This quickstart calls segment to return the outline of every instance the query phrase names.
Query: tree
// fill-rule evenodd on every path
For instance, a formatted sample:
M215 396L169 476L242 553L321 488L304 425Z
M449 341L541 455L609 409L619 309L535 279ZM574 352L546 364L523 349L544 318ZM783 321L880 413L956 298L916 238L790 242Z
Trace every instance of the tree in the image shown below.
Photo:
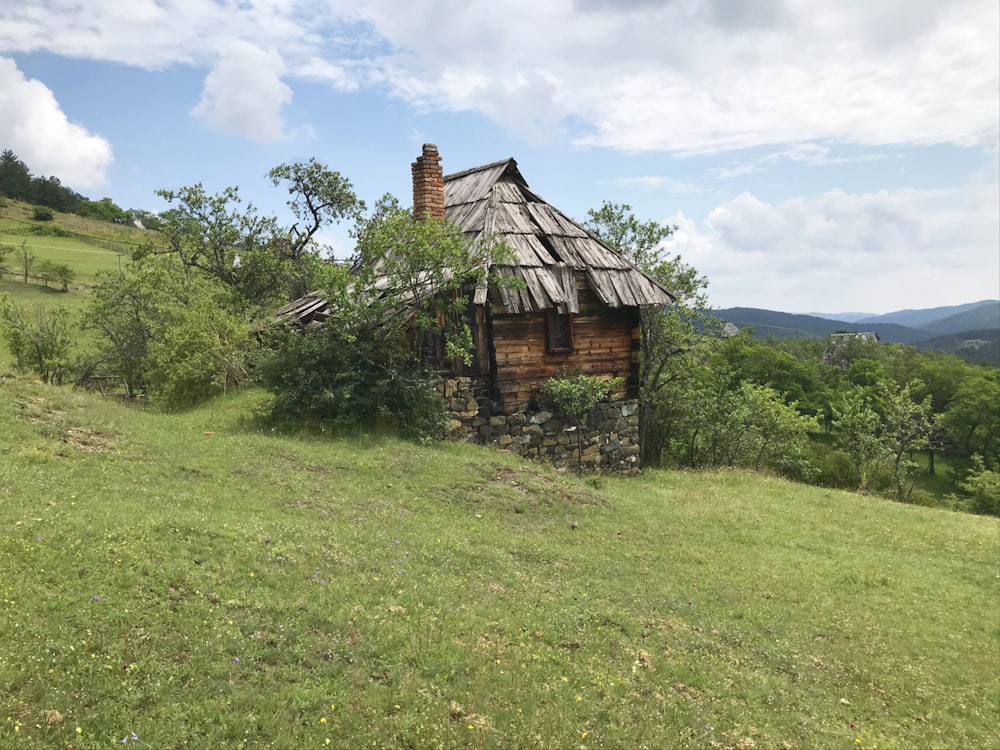
M100 221L123 225L131 224L127 212L113 202L108 196L98 201L93 201L85 199L81 201L76 210L78 215Z
M16 362L18 369L25 371L34 370L45 383L61 384L68 368L68 358L73 339L73 324L69 310L61 306L50 309L38 307L31 309L15 304L5 295L0 301L0 332Z
M237 188L230 187L215 195L208 195L201 184L174 190L160 190L156 193L172 205L159 215L160 231L167 237L167 246L154 252L174 254L185 267L209 274L230 287L242 307L268 314L275 308L315 287L313 281L324 265L314 237L328 223L359 216L364 204L354 196L349 180L312 160L306 163L280 165L271 170L269 177L275 186L286 182L291 197L288 204L299 221L289 230L282 229L274 217L259 215L255 207L241 199Z
M639 434L642 464L661 464L663 456L655 447L664 445L664 441L651 439L658 412L670 399L669 392L678 383L688 378L692 364L692 356L702 339L704 331L713 326L700 312L708 305L704 292L708 281L678 257L664 258L661 244L677 229L654 221L638 222L629 205L604 202L598 210L590 210L583 226L594 236L621 254L659 282L675 296L676 302L669 310L646 305L640 312L641 340Z
M969 365L969 373L962 381L948 407L941 418L941 423L950 436L956 449L967 458L978 453L989 466L1000 461L1000 408L1000 371Z
M972 501L972 508L974 512L989 515L1000 516L1000 472L987 468L982 457L976 453L972 457L973 467L964 481L960 482L960 487L971 495Z
M37 277L41 279L44 286L48 287L49 283L56 280L57 277L56 264L47 259L44 259L37 264Z
M895 487L896 500L901 502L909 499L914 485L906 480L917 465L912 459L912 454L927 447L933 426L929 396L918 402L913 399L911 392L922 385L916 381L900 388L892 381L879 385L878 397L882 420L882 436L890 459Z
M105 373L122 377L128 397L147 391L148 369L146 361L149 344L157 331L162 329L163 318L159 310L160 291L168 282L168 275L172 273L168 262L158 258L148 257L139 259L120 272L102 272L98 274L97 282L87 299L82 321L83 328L92 333L96 342L98 363Z
M834 407L834 427L839 431L840 443L849 456L854 467L858 492L867 492L870 488L878 468L888 456L886 445L881 439L881 419L872 402L870 395L863 388L855 387L846 392L838 405Z
M82 199L81 195L62 185L60 180L54 176L45 177L39 176L32 178L31 183L32 198L33 202L60 212L71 213L75 211Z
M30 272L34 263L35 257L28 246L26 240L22 240L19 250L19 255L21 262L24 283L27 284L29 279Z
M0 155L0 193L13 199L31 201L31 174L26 164L21 160L9 149L5 149Z
M6 265L7 258L13 249L13 247L0 241L0 276L5 273L10 273L10 271Z
M357 221L362 215L365 207L363 201L358 199L349 180L337 172L330 170L313 158L308 161L280 165L269 171L268 176L274 186L286 183L290 198L287 204L298 221L289 230L282 249L294 270L291 281L290 298L297 298L310 290L309 261L317 256L319 249L315 245L315 236L324 226L346 220Z
M195 276L188 278L173 299L162 300L158 312L162 324L149 341L146 360L146 373L149 392L164 406L170 408L183 407L240 386L247 376L250 339L248 322L235 312L226 308L221 296L226 291L210 280Z
M143 256L121 272L107 272L101 275L88 300L83 319L84 328L95 333L98 348L97 364L105 374L121 376L129 396L145 392L166 407L184 406L239 385L246 376L251 345L248 320L227 305L228 289L213 277L187 273L174 257Z
M174 191L158 189L157 194L173 206L162 214L163 224L162 231L168 243L163 252L175 255L185 267L200 271L235 289L246 279L248 267L260 273L266 265L268 279L256 280L251 291L245 285L238 291L251 304L266 303L272 291L266 289L273 286L280 274L275 263L263 264L256 262L259 256L267 256L271 243L277 232L277 223L273 217L260 217L252 204L244 205L237 188L230 187L213 196L206 193L202 183Z
M441 220L416 220L390 196L383 197L369 218L360 221L355 232L359 249L351 273L330 273L325 288L331 315L324 324L299 333L279 327L269 335L271 353L260 365L261 380L275 394L274 417L325 421L340 428L383 422L410 435L433 435L441 429L442 407L427 385L427 379L436 374L439 364L433 344L443 341L446 356L471 360L472 337L465 316L472 290L485 283L490 259L497 263L509 262L510 251L483 241L473 246L457 227Z
M69 291L69 284L73 282L76 276L75 271L67 264L55 264L55 278L61 285L61 291Z
M578 371L572 373L564 369L559 374L545 382L539 390L538 399L574 422L577 435L577 447L578 467L582 466L583 455L582 434L582 420L599 402L607 398L611 391L622 386L624 381L620 378L610 381L592 376L588 376Z

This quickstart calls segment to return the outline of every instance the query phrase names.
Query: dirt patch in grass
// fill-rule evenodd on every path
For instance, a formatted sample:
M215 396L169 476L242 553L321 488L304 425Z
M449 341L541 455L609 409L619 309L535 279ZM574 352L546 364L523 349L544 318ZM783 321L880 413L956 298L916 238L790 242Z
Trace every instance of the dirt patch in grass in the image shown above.
M597 494L587 487L568 481L562 477L553 478L540 473L537 466L531 465L524 468L504 466L494 462L479 467L477 472L469 477L469 482L453 488L460 491L460 497L477 504L491 504L497 502L513 503L518 512L532 508L562 505L597 505L603 502Z
M63 435L62 442L78 451L86 453L96 453L100 454L110 452L113 448L113 443L109 437L84 428L71 428Z

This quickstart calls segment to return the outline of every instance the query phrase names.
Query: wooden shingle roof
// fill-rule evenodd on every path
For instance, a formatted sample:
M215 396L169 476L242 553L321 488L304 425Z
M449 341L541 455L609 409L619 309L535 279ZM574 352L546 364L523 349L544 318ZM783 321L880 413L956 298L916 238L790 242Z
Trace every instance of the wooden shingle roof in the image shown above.
M671 304L675 299L669 292L612 249L592 236L578 224L530 190L513 158L445 176L445 218L458 226L471 238L489 237L505 243L514 254L515 264L493 267L498 274L519 278L522 284L501 286L500 292L504 307L512 313L555 308L562 312L578 312L575 272L584 272L591 290L610 308ZM485 303L486 290L477 290L475 302Z
M492 270L501 276L517 278L521 283L498 285L501 301L508 313L520 313L554 308L560 312L579 312L576 276L583 272L589 286L602 302L612 308L672 304L674 296L631 263L529 189L514 160L511 158L445 176L445 219L457 226L474 241L487 238L505 243L514 254L514 264L493 266ZM277 312L278 317L304 324L324 321L329 314L324 291L320 290L294 301ZM474 303L487 303L488 289L480 288L475 291Z

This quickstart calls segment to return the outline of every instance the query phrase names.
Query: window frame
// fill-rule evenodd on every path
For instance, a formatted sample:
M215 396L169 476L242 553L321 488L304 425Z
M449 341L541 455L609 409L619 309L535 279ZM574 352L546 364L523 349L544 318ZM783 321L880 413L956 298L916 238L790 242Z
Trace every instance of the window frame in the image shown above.
M546 311L546 349L548 354L568 354L574 351L573 313L561 313L555 310ZM560 346L561 338L563 340Z

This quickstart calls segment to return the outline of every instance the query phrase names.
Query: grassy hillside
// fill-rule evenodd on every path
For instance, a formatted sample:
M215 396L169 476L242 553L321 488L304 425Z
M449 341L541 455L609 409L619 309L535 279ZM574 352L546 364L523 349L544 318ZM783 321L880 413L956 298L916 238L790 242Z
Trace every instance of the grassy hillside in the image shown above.
M0 638L0 747L99 748L137 738L144 747L666 748L828 748L995 747L1000 741L1000 527L997 520L918 508L740 474L649 473L639 478L592 481L567 477L498 452L455 444L420 447L386 438L331 439L285 436L258 429L249 417L264 396L245 392L190 412L168 415L136 411L83 393L7 378L0 386Z
M2 265L8 273L0 273L0 296L7 294L18 304L45 307L66 306L74 310L81 307L99 272L117 269L128 260L126 253L151 236L149 232L56 212L52 221L36 221L32 219L33 207L29 204L0 197L0 244L9 250ZM23 245L34 257L35 269L42 260L68 265L75 273L75 280L65 292L56 286L46 287L36 279L23 280L23 263L20 254ZM0 341L0 367L9 366L13 360L6 346Z
M36 263L42 260L69 265L76 274L76 292L93 283L98 272L118 268L124 254L128 254L152 234L132 228L96 221L71 214L55 213L52 221L36 221L32 219L33 207L26 203L0 198L0 242L11 250L5 265L11 273L5 279L13 282L24 268L18 254L23 243L35 257Z

